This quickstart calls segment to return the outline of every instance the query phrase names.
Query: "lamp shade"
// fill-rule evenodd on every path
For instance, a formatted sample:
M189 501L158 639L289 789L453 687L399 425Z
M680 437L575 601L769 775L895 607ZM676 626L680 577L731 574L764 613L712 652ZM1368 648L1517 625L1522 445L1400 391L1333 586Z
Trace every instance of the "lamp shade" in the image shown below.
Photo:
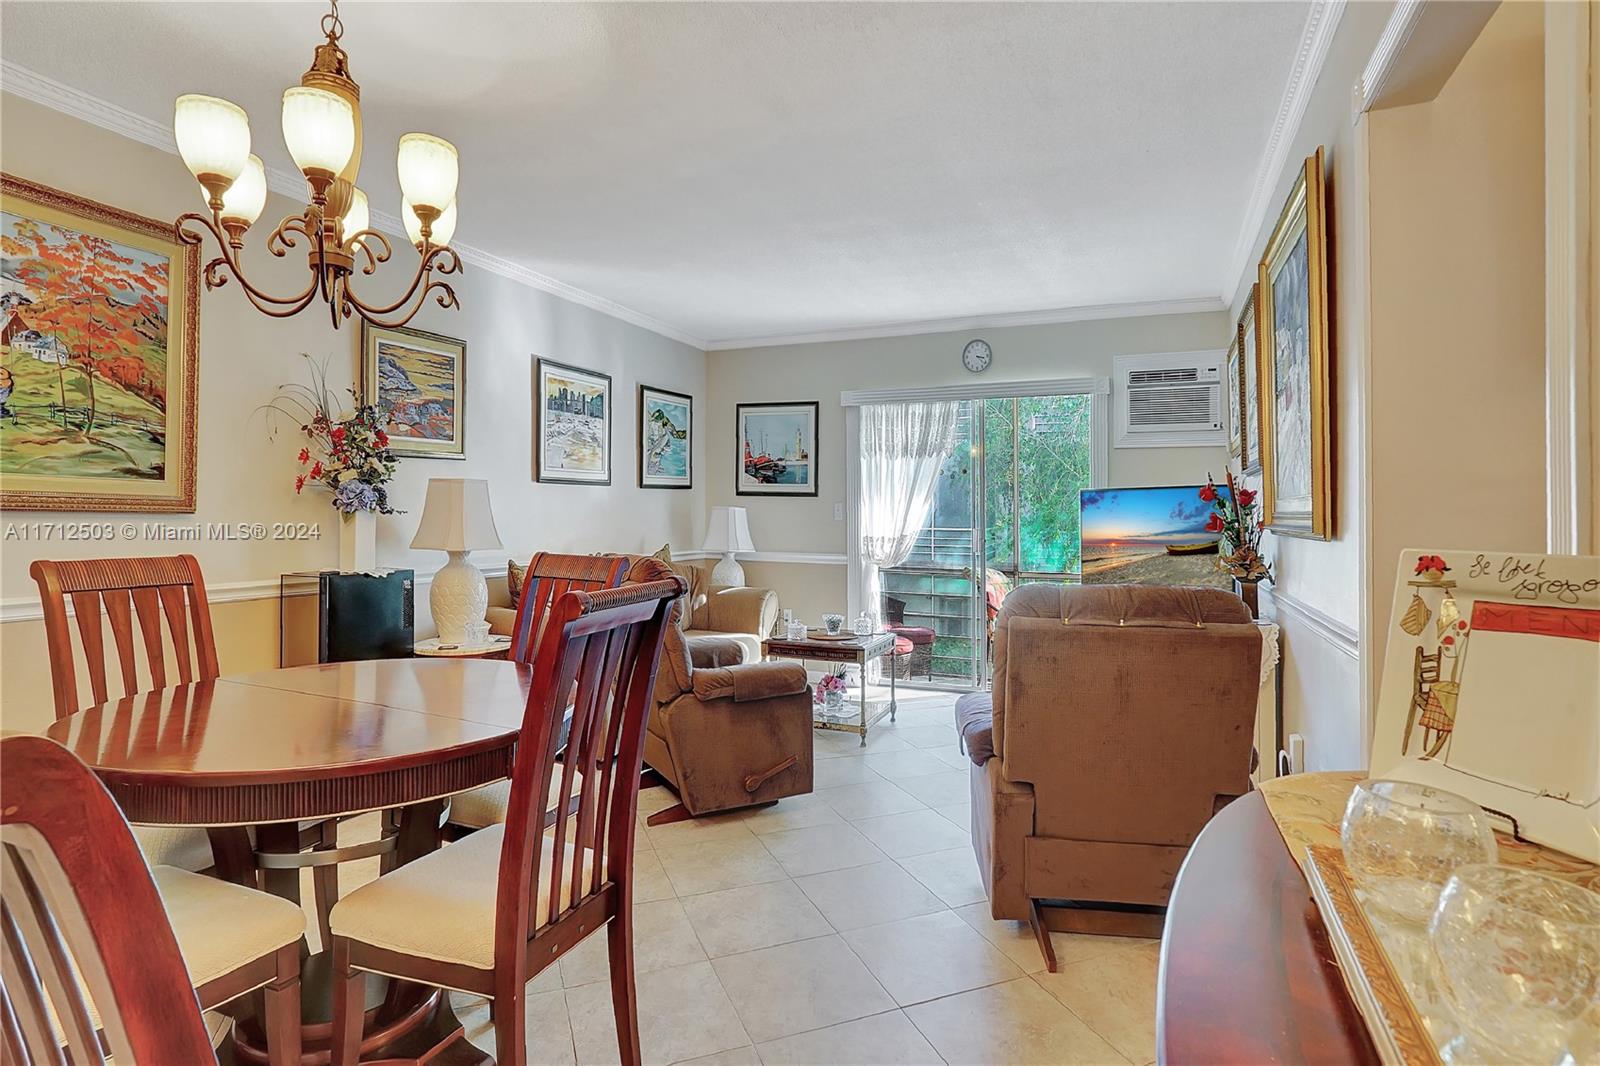
M434 221L430 229L429 242L436 247L448 245L456 226L457 212L456 200L452 200L438 219ZM408 237L412 244L420 247L422 243L421 223L414 211L410 200L403 198L402 209L402 218Z
M219 98L197 94L186 94L176 98L174 132L181 159L196 177L208 174L232 181L244 170L250 150L250 134L246 112L235 104Z
M707 535L702 546L703 550L719 552L746 552L755 550L748 527L746 507L717 506L712 509Z
M428 483L422 518L411 544L411 548L450 551L467 551L502 548L493 517L487 480L479 479L431 478Z
M435 136L423 133L409 133L402 136L399 142L397 157L398 176L404 197L416 205L431 207L442 211L455 197L459 174L458 152L453 144Z
M353 109L347 100L327 90L296 85L284 91L282 107L282 125L285 142L297 166L304 172L319 171L335 176L343 170L354 152L356 135Z
M222 196L223 206L220 213L222 218L241 221L248 226L254 223L263 211L267 192L267 188L263 164L258 155L250 154L246 165Z
M350 204L341 220L341 237L344 242L349 243L354 235L369 228L370 222L368 198L364 191L356 187L352 188Z

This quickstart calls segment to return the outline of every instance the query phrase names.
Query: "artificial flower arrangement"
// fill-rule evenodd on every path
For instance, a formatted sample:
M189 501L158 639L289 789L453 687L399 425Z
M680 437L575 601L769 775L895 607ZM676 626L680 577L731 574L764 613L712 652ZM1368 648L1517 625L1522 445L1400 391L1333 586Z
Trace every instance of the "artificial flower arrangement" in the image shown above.
M312 385L284 384L265 409L293 420L309 442L296 456L300 469L295 478L295 491L299 495L307 485L319 483L329 490L333 506L346 517L360 512L397 513L390 504L386 487L399 466L374 405L356 403L353 410L334 415L333 396L326 383L326 366L311 362L311 357L303 353L311 368ZM354 390L349 391L353 402L357 400Z
M815 685L813 695L814 703L819 706L829 703L829 693L838 693L831 702L835 705L841 702L847 689L844 675L841 671L824 675Z
M1200 498L1213 506L1205 528L1207 532L1220 533L1229 550L1218 559L1218 567L1241 581L1256 582L1272 579L1270 564L1258 550L1264 523L1256 517L1256 491L1236 485L1232 472L1226 472L1228 493L1222 494L1209 474L1207 484L1199 492Z

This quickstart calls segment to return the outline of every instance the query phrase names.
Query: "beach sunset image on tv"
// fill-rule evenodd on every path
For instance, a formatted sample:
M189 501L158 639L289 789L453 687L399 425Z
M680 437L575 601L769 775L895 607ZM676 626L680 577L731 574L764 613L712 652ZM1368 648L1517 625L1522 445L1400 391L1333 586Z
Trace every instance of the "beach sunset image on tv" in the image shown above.
M1190 486L1083 490L1079 496L1083 583L1126 583L1231 587L1231 577L1218 568L1220 533L1206 529L1213 505L1200 498L1201 485ZM1226 497L1226 486L1217 490Z

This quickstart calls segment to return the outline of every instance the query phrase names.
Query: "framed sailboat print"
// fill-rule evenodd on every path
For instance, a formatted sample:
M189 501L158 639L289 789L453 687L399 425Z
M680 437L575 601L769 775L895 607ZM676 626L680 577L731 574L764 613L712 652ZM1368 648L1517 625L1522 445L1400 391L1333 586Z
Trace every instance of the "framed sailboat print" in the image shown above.
M812 401L796 403L743 403L736 407L737 446L736 471L736 494L751 496L817 496L817 435L819 402Z

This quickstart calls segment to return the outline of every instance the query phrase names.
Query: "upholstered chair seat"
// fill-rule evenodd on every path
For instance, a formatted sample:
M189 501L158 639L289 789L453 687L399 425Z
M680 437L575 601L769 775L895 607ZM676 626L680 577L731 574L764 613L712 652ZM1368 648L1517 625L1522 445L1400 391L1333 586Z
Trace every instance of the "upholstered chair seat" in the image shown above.
M450 802L449 818L450 824L467 829L480 829L504 823L512 784L508 778L453 796ZM562 793L562 767L558 764L548 794L547 811L560 803ZM579 773L577 782L571 786L570 795L578 794L582 788L582 775Z
M335 906L330 917L333 933L370 946L411 956L487 970L494 967L495 908L504 825L495 825L405 865L352 892ZM545 925L549 916L550 879L540 878L536 904L530 913L534 929ZM565 844L560 909L570 906L574 848ZM548 836L543 838L541 868L551 868L555 842ZM593 851L585 848L581 878L586 884L593 868Z
M215 865L209 835L203 828L160 826L136 826L130 826L136 842L148 865L173 867L192 872L203 871Z
M156 866L150 871L166 910L192 983L197 987L233 971L247 963L298 941L306 931L306 916L301 907L281 897L170 866Z

